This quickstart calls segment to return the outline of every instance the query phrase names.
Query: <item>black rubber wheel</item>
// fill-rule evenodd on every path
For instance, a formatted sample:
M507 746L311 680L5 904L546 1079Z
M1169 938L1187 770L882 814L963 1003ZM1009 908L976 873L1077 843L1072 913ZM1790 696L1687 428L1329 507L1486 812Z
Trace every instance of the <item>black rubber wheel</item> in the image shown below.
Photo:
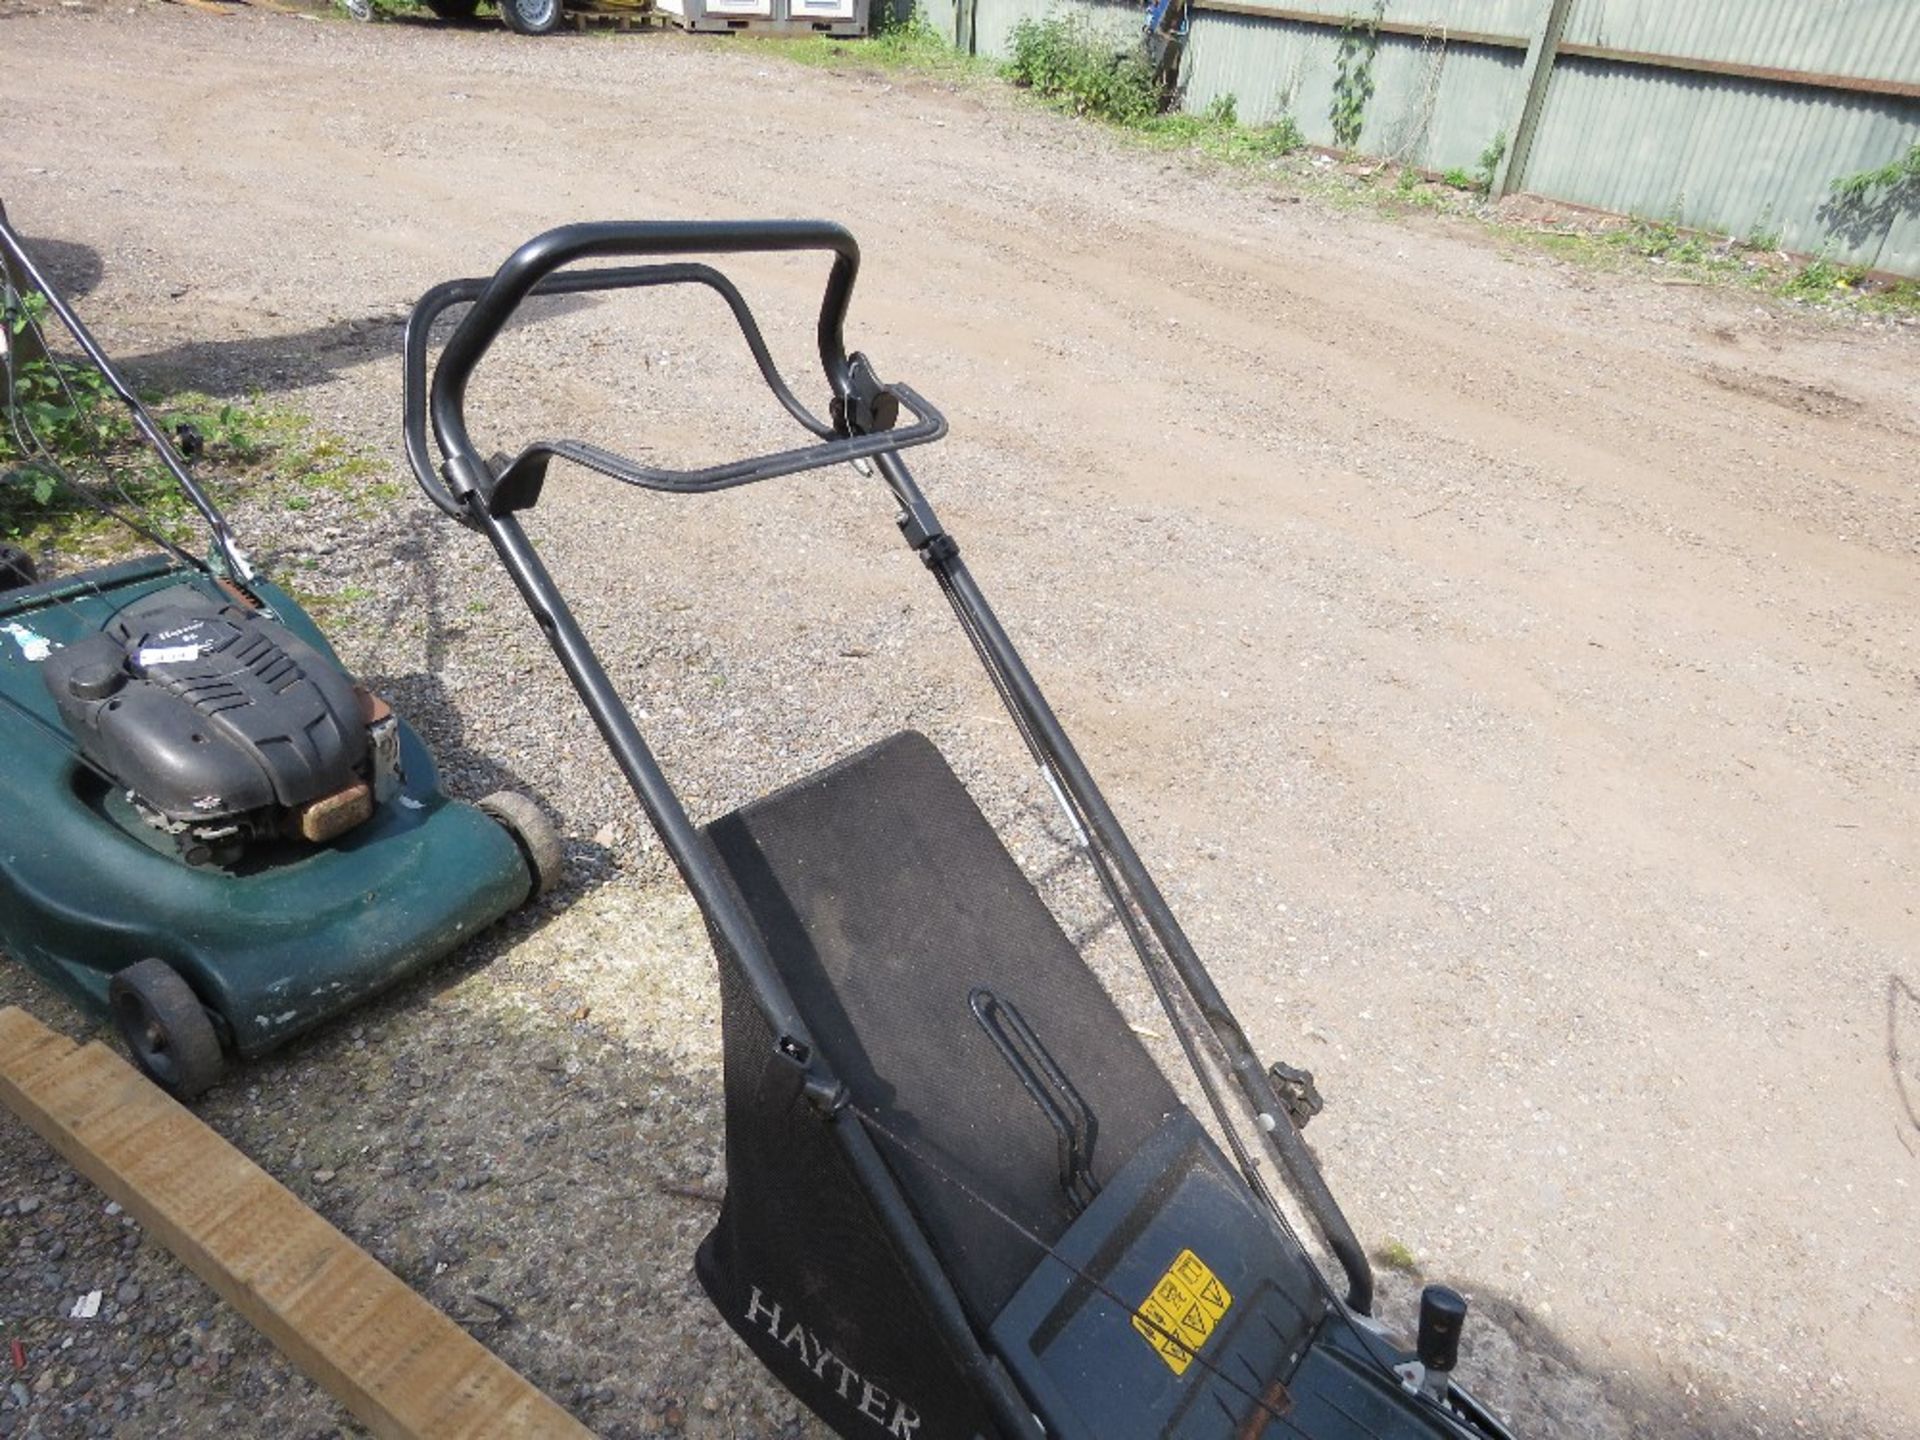
M564 17L563 0L498 0L498 7L504 24L517 33L525 35L543 35L551 33L559 27Z
M433 14L442 19L451 20L471 19L477 10L478 0L424 0L425 5Z
M35 583L37 579L37 568L31 554L18 546L0 542L0 592L18 588Z
M141 1071L177 1099L190 1102L220 1079L226 1064L214 1025L187 982L161 959L145 959L114 974L109 985L109 998L114 1022Z
M498 791L480 800L478 807L506 829L520 849L535 883L529 899L537 898L548 891L564 872L564 853L559 835L544 813L530 798L513 791Z

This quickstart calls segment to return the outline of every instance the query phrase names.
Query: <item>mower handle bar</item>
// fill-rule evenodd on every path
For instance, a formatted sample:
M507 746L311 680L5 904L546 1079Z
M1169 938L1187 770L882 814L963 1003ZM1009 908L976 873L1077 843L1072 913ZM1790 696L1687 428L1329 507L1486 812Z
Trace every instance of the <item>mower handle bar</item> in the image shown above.
M752 221L744 222L609 222L573 225L551 230L519 247L490 279L451 280L426 292L409 317L405 342L404 434L408 461L424 491L445 513L470 522L465 500L477 490L491 514L526 508L537 498L549 458L563 457L624 482L656 490L699 493L892 452L942 438L948 429L943 415L906 385L881 385L863 356L846 352L842 330L858 266L858 246L844 228L826 221ZM696 470L661 470L574 440L537 441L509 461L483 462L465 424L464 397L473 371L526 297L663 285L700 284L715 291L730 308L763 378L781 406L820 443ZM816 327L821 365L833 393L832 423L824 422L795 397L777 369L749 305L729 278L706 264L675 263L565 271L562 267L584 259L711 252L749 253L827 250L834 255ZM427 350L433 323L447 308L464 303L472 306L448 342L427 388ZM445 466L436 474L425 431L429 415ZM915 422L898 430L891 427L901 405Z

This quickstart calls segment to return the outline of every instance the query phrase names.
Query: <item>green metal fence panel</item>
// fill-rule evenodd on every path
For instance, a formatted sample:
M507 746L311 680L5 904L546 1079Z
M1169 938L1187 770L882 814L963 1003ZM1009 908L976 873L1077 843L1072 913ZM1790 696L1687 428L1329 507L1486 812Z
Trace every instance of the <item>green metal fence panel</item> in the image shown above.
M1841 206L1832 191L1836 178L1886 163L1920 140L1920 101L1563 56L1553 73L1523 186L1537 193L1609 210L1747 238L1774 237L1787 249L1910 274L1920 273L1909 212L1903 225L1901 205Z
M1183 106L1197 112L1224 96L1233 95L1242 122L1263 125L1290 114L1310 144L1341 146L1333 116L1343 88L1363 83L1367 91L1358 141L1349 147L1435 170L1472 169L1489 143L1511 125L1518 103L1524 48L1458 42L1443 27L1421 36L1353 31L1206 9L1193 16ZM1502 25L1519 0L1480 0L1475 18Z
M1551 198L1744 238L1774 238L1787 249L1903 274L1920 276L1920 183L1850 206L1835 201L1834 180L1895 161L1920 141L1920 0L1574 0L1546 79L1540 119L1515 183ZM1523 108L1527 49L1543 29L1552 0L1196 0L1183 71L1182 108L1197 113L1231 95L1242 123L1265 124L1290 116L1310 143L1396 159L1432 171L1475 171L1501 136L1510 145ZM1004 59L1020 21L1073 13L1119 48L1136 39L1144 9L1106 0L921 0L932 24L949 39L970 36L975 53Z
M1920 276L1920 183L1879 193L1864 205L1836 203L1834 180L1897 160L1920 141L1920 0L1574 0L1546 78L1544 105L1517 186L1545 196L1740 237L1775 237L1788 249L1903 274ZM1309 142L1398 159L1432 170L1473 169L1496 135L1512 136L1522 111L1526 45L1543 29L1551 0L1290 0L1197 0L1185 67L1183 107L1196 112L1231 94L1243 121L1262 124L1290 114Z
M953 0L958 5L974 4L974 54L1000 59L1010 57L1014 27L1024 20L1038 20L1057 15L1078 17L1095 33L1108 38L1118 48L1139 40L1146 12L1143 6L1087 0Z
M962 39L958 26L961 0L916 0L915 9L923 20L948 44L958 46Z
M1392 31L1436 32L1498 34L1524 41L1528 28L1537 18L1541 0L1276 0L1274 0L1248 0L1249 8L1264 9L1277 16L1302 15L1363 27L1376 20Z
M1578 0L1567 25L1566 43L1675 57L1688 57L1814 74L1920 81L1920 5L1913 0L1671 0Z

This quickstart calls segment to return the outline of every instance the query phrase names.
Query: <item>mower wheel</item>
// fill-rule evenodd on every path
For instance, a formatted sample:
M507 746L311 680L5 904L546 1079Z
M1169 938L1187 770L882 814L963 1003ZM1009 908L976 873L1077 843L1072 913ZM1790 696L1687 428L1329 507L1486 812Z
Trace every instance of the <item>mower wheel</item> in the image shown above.
M549 34L559 27L564 15L563 0L498 0L498 7L504 23L516 33L533 36Z
M509 832L520 849L534 880L531 898L537 898L548 891L564 872L564 855L560 837L542 810L527 796L511 791L498 791L480 800L477 806Z
M425 0L427 8L438 18L449 20L471 19L477 10L478 0Z
M35 583L37 579L37 569L32 556L28 551L12 544L0 543L0 591L11 590Z
M209 1015L185 980L165 962L150 957L115 973L109 982L109 999L114 1022L140 1070L177 1099L190 1102L219 1080L226 1066L220 1042Z

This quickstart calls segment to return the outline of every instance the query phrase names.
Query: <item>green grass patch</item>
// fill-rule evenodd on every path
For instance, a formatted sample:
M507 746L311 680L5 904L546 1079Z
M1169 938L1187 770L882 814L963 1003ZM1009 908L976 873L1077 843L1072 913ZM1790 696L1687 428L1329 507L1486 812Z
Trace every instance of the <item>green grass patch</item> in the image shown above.
M1234 97L1228 95L1214 102L1203 114L1154 114L1129 127L1153 144L1195 151L1229 165L1265 166L1301 148L1303 141L1297 125L1288 115L1268 125L1246 126L1238 123Z
M1417 1261L1411 1249L1401 1241L1388 1237L1374 1253L1375 1260L1385 1268L1410 1275L1419 1273Z
M822 35L788 38L745 34L713 37L709 44L760 51L799 64L819 68L914 72L951 78L992 76L995 68L991 62L964 55L947 42L917 7L906 19L892 20L890 8L868 39L836 39Z
M1888 284L1870 281L1865 269L1817 256L1796 267L1778 254L1779 236L1759 231L1743 241L1680 229L1674 222L1637 219L1622 225L1593 230L1555 231L1519 226L1501 226L1503 234L1523 244L1571 262L1618 271L1641 265L1656 265L1674 278L1692 283L1746 286L1786 300L1879 315L1920 315L1920 282L1899 281Z

